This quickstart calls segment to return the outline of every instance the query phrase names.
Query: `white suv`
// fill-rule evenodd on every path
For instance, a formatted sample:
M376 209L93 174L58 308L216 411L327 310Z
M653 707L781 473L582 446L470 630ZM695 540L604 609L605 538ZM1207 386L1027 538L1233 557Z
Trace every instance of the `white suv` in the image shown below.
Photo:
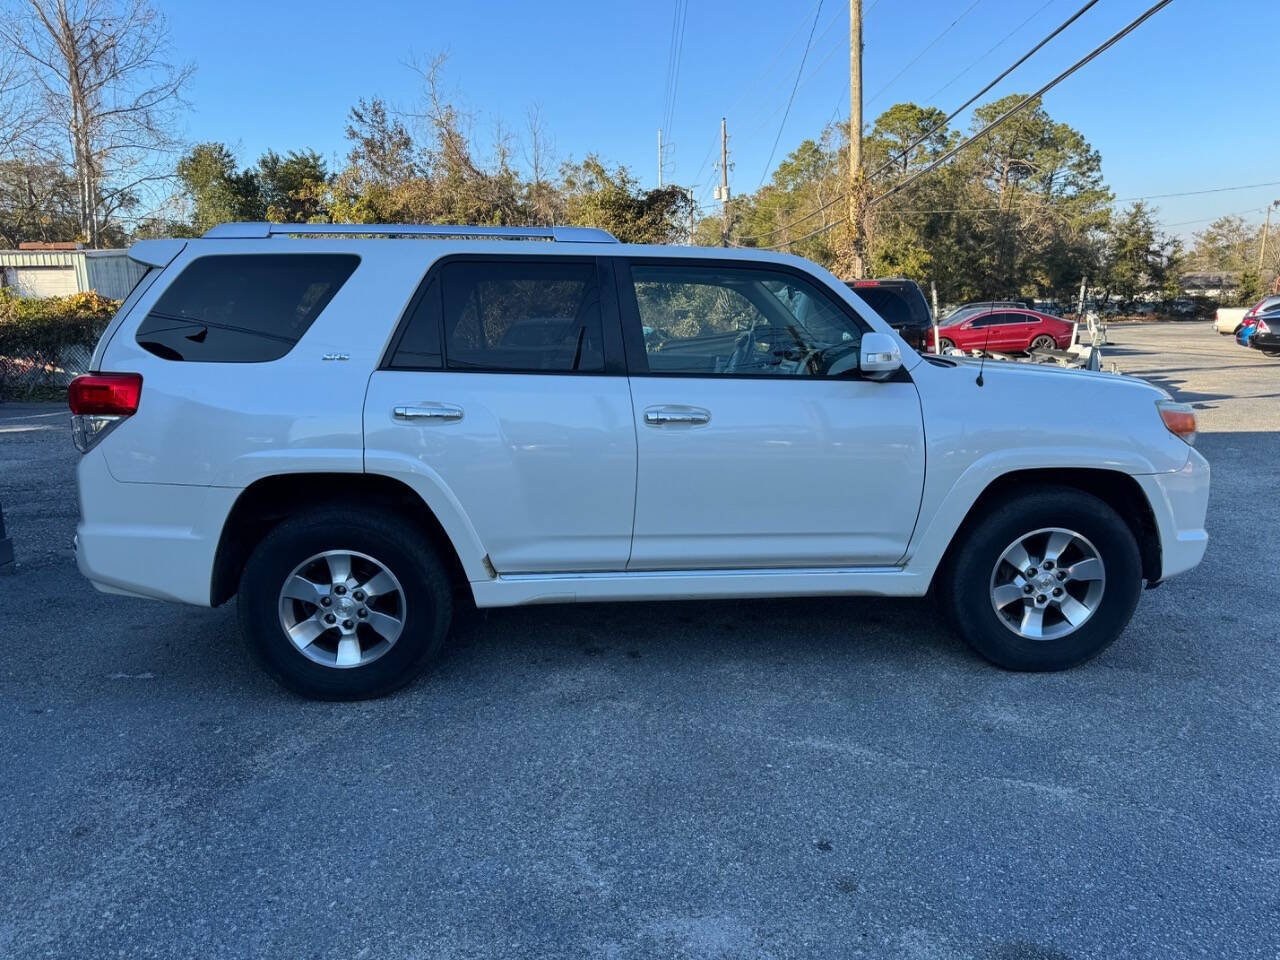
M91 374L70 387L80 486L79 568L101 590L210 606L238 597L241 627L271 674L309 697L354 698L382 694L412 679L441 648L456 600L483 607L552 602L857 594L919 597L935 586L949 619L975 649L1004 668L1064 669L1097 653L1123 631L1142 588L1194 567L1204 554L1209 465L1193 449L1195 414L1151 385L1121 376L917 355L843 282L806 260L762 251L621 245L596 229L225 224L199 239L140 241L129 255L151 267L101 338Z

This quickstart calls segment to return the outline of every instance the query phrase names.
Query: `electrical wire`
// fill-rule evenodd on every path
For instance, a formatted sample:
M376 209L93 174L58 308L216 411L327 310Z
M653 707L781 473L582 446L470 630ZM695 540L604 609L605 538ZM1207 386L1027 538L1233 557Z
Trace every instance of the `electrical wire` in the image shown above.
M755 74L749 82L740 87L738 95L723 112L727 115L740 103L750 90L754 89L754 84L767 73L781 58L783 54L790 45L801 33L806 17L797 18L795 28L777 49L774 55L759 72ZM719 139L718 133L713 139L697 169L693 179L695 183L699 180L718 143ZM814 7L820 6L823 0L816 0Z
M891 157L867 176L875 177L893 167L919 145L943 128L952 120L994 87L1077 20L1099 0L1088 0L1078 10L987 84L927 131L916 138L898 154ZM776 234L784 232L799 223L812 218L843 198L837 199L786 225L758 235L740 238L744 241L763 239Z
M942 93L963 76L994 52L1057 0L1048 0L1044 4L1023 21L1003 38L934 92L924 99L924 103L931 103Z
M1169 4L1173 0L1160 0L1130 23L1033 93L1022 100L1012 108L911 176L868 202L872 206L904 190L954 156L962 149L979 140L1036 101L1046 92L1070 76L1114 45ZM783 245L791 245L828 231L841 221L836 221L809 232L798 238Z
M795 94L800 82L820 17L822 6L822 0L819 0L818 6L809 35L782 119L757 189L762 186L771 168L774 157L794 100Z
M874 94L866 102L868 106L873 103L890 88L899 79L913 67L931 49L983 0L974 0L971 4L947 27L940 33L896 74Z

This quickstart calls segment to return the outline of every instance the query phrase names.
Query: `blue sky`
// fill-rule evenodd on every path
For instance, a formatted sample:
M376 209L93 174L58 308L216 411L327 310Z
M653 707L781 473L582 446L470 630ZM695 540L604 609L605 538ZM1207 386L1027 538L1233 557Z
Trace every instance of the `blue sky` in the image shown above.
M225 140L246 164L266 149L314 148L336 160L347 151L342 135L346 112L357 97L381 96L399 108L413 108L419 87L405 60L447 52L446 86L470 113L477 141L487 144L498 121L519 134L529 107L538 104L561 158L597 151L609 161L625 163L647 184L656 181L656 132L662 119L675 0L484 2L241 0L157 2L169 17L177 55L197 62L186 134L194 140ZM1080 130L1102 154L1104 174L1119 199L1280 180L1280 129L1271 59L1280 27L1280 4L1272 0L1176 0L1139 29L1045 96L1050 115ZM817 0L710 2L689 0L666 174L674 182L698 185L698 199L709 206L721 115L728 116L734 193L755 190L762 178L818 7ZM867 122L896 101L909 100L953 109L1077 9L1083 0L864 0L864 80ZM830 120L848 114L848 1L823 0L813 41L773 164ZM1147 8L1152 0L1103 0L989 95L1032 91ZM1153 200L1170 232L1187 236L1224 212L1260 219L1263 205L1280 197L1280 185Z

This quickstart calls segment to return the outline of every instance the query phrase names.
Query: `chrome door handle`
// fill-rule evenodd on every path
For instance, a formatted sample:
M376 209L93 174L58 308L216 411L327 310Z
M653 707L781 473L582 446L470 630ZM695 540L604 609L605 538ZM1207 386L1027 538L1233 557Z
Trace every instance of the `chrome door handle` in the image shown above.
M646 424L655 426L670 425L703 425L710 422L710 412L702 409L683 409L675 408L655 407L645 410L644 419Z
M419 405L398 405L393 408L393 417L398 420L413 422L425 421L430 422L457 422L463 418L463 411L460 407L449 404L421 404Z

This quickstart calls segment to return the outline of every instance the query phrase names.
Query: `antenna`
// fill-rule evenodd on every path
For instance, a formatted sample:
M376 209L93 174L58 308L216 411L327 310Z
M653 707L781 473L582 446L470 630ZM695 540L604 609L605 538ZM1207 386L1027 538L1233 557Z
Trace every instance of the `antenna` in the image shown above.
M980 362L979 371L975 380L976 386L981 387L984 385L983 373L987 351L989 344L991 329L993 324L989 322L986 328L986 334L984 338L984 345ZM992 310L994 310L994 301L989 301ZM994 312L990 316L995 317Z

